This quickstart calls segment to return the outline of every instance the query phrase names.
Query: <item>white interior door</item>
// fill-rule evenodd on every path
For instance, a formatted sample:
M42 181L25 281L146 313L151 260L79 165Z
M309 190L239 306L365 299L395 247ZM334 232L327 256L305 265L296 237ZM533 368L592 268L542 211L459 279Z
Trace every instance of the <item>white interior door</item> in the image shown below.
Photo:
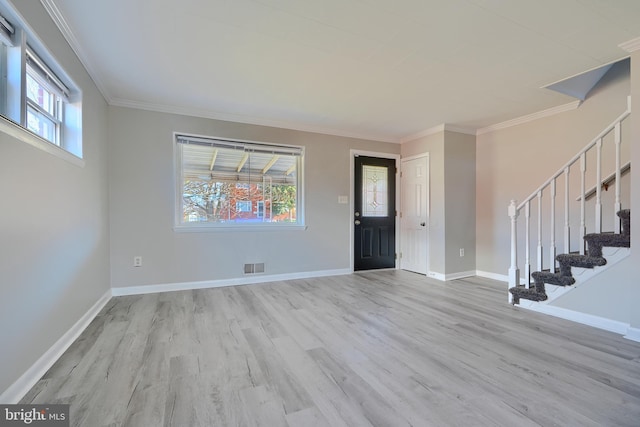
M402 160L401 169L401 243L400 266L403 269L427 275L428 269L428 256L429 190L428 154L417 157Z

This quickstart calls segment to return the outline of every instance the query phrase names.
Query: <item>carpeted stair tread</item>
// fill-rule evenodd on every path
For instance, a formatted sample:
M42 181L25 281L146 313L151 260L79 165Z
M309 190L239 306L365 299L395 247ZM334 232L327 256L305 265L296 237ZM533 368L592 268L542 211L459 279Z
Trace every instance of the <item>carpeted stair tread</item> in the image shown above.
M545 283L566 287L575 284L575 279L572 275L571 267L592 268L606 265L607 261L602 255L602 247L630 247L630 210L626 209L616 212L621 222L621 231L619 235L609 232L586 234L584 238L588 248L586 256L578 253L560 254L555 258L559 265L555 273L548 270L530 273L534 283L530 287L518 286L510 288L509 292L513 295L512 304L518 304L521 298L533 301L545 301L548 297L545 290Z
M528 288L522 285L510 288L509 291L513 296L512 303L515 304L519 304L521 298L530 300L535 301L544 301L548 298L545 292L544 288L544 284L541 285L543 286L539 286Z
M621 220L621 234L625 235L630 236L630 209L624 209L626 210L622 210L617 213L618 216Z
M552 284L558 286L569 286L575 284L575 279L572 277L554 273L546 272L533 272L531 275L534 280L536 284L541 283L545 283Z
M560 254L556 256L556 260L561 264L561 266L565 265L570 267L593 268L597 266L601 266L606 265L607 262L605 258L601 257L593 257L588 255L572 254Z
M614 234L592 233L584 236L584 240L587 242L588 248L588 254L593 257L602 257L602 247L630 247L630 234Z

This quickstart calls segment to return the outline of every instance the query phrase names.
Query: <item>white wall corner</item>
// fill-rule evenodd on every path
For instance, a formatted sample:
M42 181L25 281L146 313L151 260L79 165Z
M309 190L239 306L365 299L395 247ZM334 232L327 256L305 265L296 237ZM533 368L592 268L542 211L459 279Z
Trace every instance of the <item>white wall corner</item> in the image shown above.
M619 47L627 52L631 53L635 51L640 50L640 37L638 37L622 43L618 45Z
M444 281L446 281L446 277L445 274L432 271L429 271L427 275L428 277L433 278L437 280Z
M0 394L0 402L7 404L15 404L19 402L73 343L88 326L112 297L112 292L108 289L99 299L68 331L45 352L41 357L6 390Z

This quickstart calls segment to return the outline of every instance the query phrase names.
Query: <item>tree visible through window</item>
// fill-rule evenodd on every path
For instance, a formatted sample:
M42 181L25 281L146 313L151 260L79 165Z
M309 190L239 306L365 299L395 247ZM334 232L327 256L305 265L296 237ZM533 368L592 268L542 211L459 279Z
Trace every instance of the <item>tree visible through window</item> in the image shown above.
M298 209L301 203L301 192L299 186L302 161L302 149L298 147L282 146L242 142L178 135L176 139L178 157L179 181L178 197L179 209L179 225L272 224L302 224Z

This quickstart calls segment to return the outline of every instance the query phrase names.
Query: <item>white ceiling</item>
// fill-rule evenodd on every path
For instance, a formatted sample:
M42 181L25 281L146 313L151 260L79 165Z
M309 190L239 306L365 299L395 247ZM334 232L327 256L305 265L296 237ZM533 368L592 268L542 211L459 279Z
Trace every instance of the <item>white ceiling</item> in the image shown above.
M109 103L118 105L396 142L440 124L473 130L571 102L573 98L540 87L627 56L619 44L640 36L640 0L163 0L41 0L48 7Z

